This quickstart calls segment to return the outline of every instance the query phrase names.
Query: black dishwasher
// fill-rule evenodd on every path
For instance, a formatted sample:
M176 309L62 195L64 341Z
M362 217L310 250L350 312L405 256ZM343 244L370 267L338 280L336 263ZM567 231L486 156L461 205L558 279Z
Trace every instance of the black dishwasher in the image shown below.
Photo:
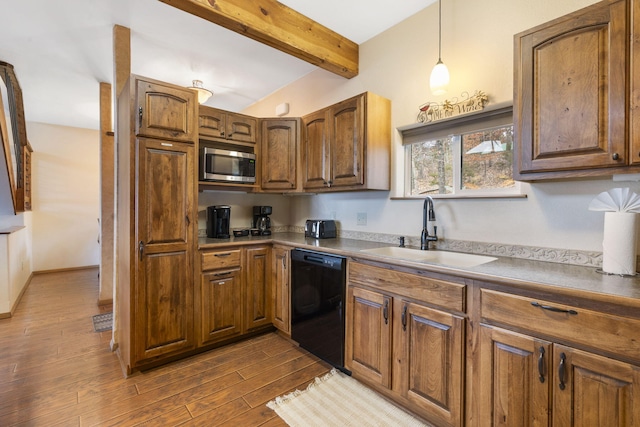
M344 345L345 327L344 312L346 280L346 259L339 256L300 249L294 249L291 253L291 268L292 280L291 311L292 339L298 343L303 348L345 372L344 363Z

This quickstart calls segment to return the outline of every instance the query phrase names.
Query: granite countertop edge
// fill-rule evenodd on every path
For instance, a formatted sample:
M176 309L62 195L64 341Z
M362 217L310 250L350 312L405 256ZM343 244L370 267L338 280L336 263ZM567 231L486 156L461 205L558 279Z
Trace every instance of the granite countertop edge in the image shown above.
M203 250L242 245L254 245L264 243L280 244L310 250L316 250L343 256L354 259L366 260L475 280L528 289L546 290L549 286L558 291L574 291L587 292L585 296L634 307L640 308L640 276L626 277L598 273L595 267L589 267L533 260L505 257L499 257L494 261L479 266L466 268L458 267L451 267L433 263L407 260L394 258L362 252L362 250L391 246L387 243L342 238L326 239L305 238L302 233L274 233L269 236L254 236L225 239L198 238L198 249Z

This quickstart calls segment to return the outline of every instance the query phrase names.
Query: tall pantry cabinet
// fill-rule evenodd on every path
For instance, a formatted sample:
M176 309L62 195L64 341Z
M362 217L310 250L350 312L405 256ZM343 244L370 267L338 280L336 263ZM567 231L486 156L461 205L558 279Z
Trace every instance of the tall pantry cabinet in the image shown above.
M117 271L118 287L116 291L118 352L125 373L129 374L137 368L149 366L195 347L196 343L193 324L193 260L197 236L197 203L194 196L198 192L195 177L197 134L197 103L195 91L142 77L131 75L128 84L118 98L117 194L118 200L117 223Z

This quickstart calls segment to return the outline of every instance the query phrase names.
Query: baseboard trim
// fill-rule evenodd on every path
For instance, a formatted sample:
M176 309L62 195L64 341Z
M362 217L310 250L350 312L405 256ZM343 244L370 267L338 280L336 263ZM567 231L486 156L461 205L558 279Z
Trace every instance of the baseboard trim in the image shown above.
M113 303L113 298L109 298L111 299L100 300L99 298L97 305L98 303L98 306L112 305Z
M74 267L57 269L45 270L34 271L33 274L35 275L53 273L63 272L78 271L83 270L98 269L100 265L93 265L89 266L86 266Z

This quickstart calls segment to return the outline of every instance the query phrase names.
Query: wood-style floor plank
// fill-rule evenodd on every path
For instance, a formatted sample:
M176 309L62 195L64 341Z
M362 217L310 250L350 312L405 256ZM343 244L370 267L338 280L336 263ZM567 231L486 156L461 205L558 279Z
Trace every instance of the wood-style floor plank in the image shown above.
M266 407L266 402L297 388L303 388L317 376L324 375L331 367L275 333L266 334L216 349L124 378L117 357L109 349L111 332L95 333L91 316L111 311L111 306L98 307L98 269L49 273L34 276L12 318L0 319L0 426L54 426L67 427L148 425L153 426L249 426L282 427L286 425L274 412Z

